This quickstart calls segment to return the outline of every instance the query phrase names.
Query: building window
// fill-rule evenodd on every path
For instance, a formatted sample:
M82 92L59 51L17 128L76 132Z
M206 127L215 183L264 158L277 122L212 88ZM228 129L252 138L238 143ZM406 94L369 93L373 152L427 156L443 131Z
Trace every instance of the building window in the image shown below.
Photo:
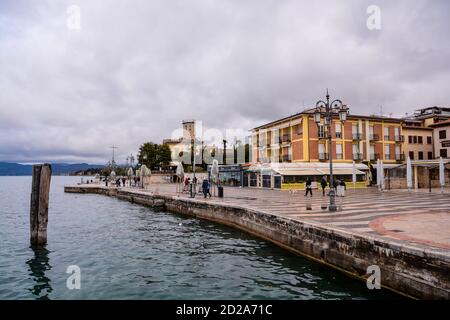
M424 155L422 151L419 151L418 154L418 160L423 160L424 156L423 158Z
M390 147L391 146L387 145L384 147L385 151L384 149L385 155L385 160L390 160Z
M440 149L440 157L445 158L447 158L448 154L447 156L447 149Z
M336 144L336 158L337 160L341 160L343 159L342 144Z
M418 142L419 144L423 144L423 137L422 136L418 136Z
M416 144L417 144L418 138L417 140L418 137L417 136L413 136L413 143Z
M431 136L427 136L427 144L432 144L432 137Z
M446 139L446 130L440 130L439 133L439 139Z
M408 143L411 144L413 143L413 137L412 136L408 136Z
M335 134L336 138L340 139L341 137L342 139L342 132L341 125L340 123L336 123L335 126Z
M327 155L325 151L326 151L325 144L321 143L319 143L318 148L319 160L327 160Z
M433 159L433 153L432 152L428 152L428 158L429 160Z
M384 140L389 140L389 127L384 127Z
M415 152L411 151L409 153L409 158L412 160L414 160L414 153Z
M375 149L374 145L371 145L370 148L370 160L377 160L379 156L380 155L375 154Z
M352 146L353 160L362 160L362 154L360 154L359 149L359 148L358 144L353 144Z
M325 126L321 124L321 125L318 126L318 138L323 138L321 139L325 138Z

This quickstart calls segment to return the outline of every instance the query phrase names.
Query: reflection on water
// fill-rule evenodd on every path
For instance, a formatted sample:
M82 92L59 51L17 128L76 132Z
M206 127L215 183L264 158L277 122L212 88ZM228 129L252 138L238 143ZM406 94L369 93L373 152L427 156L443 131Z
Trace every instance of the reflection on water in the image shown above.
M46 272L51 270L52 268L49 262L49 258L48 256L50 252L45 248L40 248L30 247L34 253L34 257L26 261L28 268L29 274L34 282L34 286L28 290L39 300L49 300L49 294L53 291L51 285L51 280L46 276Z
M97 195L64 194L63 185L78 182L80 178L64 177L52 177L49 212L48 243L45 248L29 248L29 209L31 177L0 177L0 299L303 299L394 299L398 297L383 290L368 290L365 283L356 281L319 264L303 258L237 230L194 218L162 212L157 213L145 207L116 199ZM77 290L68 290L66 283L69 276L66 272L69 265L78 265L81 271L81 288Z

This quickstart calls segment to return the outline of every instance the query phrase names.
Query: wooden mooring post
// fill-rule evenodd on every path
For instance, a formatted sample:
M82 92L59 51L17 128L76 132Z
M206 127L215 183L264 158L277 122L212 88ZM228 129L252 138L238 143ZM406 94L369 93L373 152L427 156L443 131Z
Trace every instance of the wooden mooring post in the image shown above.
M50 164L43 164L41 165L33 165L32 172L32 185L30 211L30 231L31 235L30 240L32 246L44 246L47 242L47 233L48 215L49 195L51 176L52 171Z

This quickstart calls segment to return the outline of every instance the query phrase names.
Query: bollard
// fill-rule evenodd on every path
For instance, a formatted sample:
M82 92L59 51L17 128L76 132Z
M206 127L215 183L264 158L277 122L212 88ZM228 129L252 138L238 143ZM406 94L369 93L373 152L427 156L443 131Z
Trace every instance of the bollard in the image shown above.
M32 246L44 246L47 242L47 233L48 215L49 195L51 176L51 164L44 164L42 165L33 165L32 172L32 187L30 209L30 242Z

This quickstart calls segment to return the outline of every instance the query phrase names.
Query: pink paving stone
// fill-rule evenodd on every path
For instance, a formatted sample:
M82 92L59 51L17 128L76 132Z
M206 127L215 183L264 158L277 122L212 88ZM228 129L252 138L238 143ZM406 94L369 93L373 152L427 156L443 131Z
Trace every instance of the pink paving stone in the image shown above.
M436 212L434 213L412 214L406 214L394 216L379 218L375 220L371 223L371 227L375 230L379 232L401 240L407 240L415 242L424 243L444 248L450 248L450 212Z

